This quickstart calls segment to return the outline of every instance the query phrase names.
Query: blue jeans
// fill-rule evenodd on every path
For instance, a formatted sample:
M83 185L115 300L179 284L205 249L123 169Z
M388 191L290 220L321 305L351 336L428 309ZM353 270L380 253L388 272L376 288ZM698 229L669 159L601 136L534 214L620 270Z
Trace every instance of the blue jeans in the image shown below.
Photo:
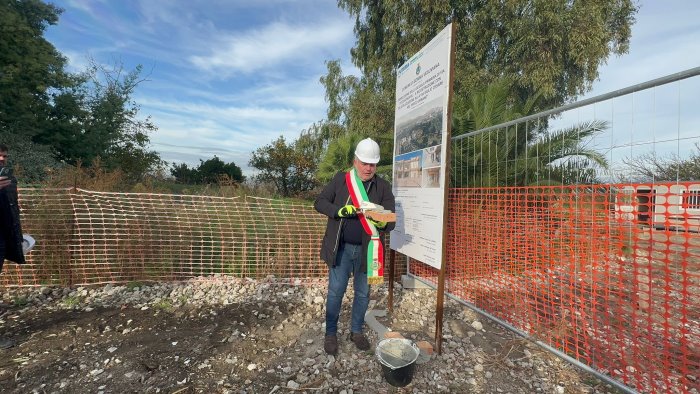
M354 296L351 317L351 333L361 333L364 323L364 318L369 302L369 288L367 274L363 272L363 268L366 263L366 256L362 256L362 246L343 243L338 250L335 267L329 269L328 295L326 305L326 335L336 335L341 306L351 273L354 275Z

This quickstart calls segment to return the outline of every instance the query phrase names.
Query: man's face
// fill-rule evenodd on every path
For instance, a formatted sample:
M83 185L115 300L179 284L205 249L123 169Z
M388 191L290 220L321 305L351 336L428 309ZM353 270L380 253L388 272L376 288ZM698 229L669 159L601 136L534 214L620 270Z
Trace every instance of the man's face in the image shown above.
M372 178L376 172L377 164L365 163L356 158L353 160L353 165L362 181L366 181Z
M4 151L0 151L0 166L3 166L7 165L8 152Z

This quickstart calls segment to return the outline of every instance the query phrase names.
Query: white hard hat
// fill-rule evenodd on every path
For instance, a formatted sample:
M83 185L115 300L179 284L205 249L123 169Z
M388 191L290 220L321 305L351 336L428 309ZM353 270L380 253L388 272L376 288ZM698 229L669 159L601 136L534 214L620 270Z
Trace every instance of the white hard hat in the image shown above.
M380 159L380 149L378 143L370 138L367 138L360 141L357 145L355 152L355 156L361 161L365 163L374 164L378 163Z

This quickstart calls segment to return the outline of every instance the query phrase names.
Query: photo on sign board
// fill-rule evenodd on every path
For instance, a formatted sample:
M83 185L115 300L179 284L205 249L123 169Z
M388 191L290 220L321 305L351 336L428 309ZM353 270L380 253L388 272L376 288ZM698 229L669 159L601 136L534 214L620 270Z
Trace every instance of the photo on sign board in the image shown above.
M441 160L441 145L432 146L424 149L423 154L422 167L425 168L440 166Z
M440 165L441 161L441 145L432 146L422 150L422 188L437 188L441 187L440 182L440 177L441 169Z
M422 174L422 188L440 188L440 173L441 167L434 167L432 168L423 169Z
M398 187L421 187L422 181L422 150L420 150L395 157L394 168L394 173L393 180Z
M431 101L413 111L397 121L396 132L395 156L411 152L441 143L443 124L443 115L442 98Z

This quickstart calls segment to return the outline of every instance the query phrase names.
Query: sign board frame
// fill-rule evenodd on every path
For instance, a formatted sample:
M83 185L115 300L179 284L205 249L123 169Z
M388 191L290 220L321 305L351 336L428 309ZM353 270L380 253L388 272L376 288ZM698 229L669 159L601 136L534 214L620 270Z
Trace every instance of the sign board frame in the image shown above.
M437 353L441 353L445 285L446 239L448 196L450 177L450 151L454 69L454 61L456 50L456 25L453 21L419 51L397 69L393 180L393 188L396 199L397 224L391 234L390 251L388 302L390 313L393 306L393 289L395 254L398 252L427 264L439 270L437 295L435 340Z

